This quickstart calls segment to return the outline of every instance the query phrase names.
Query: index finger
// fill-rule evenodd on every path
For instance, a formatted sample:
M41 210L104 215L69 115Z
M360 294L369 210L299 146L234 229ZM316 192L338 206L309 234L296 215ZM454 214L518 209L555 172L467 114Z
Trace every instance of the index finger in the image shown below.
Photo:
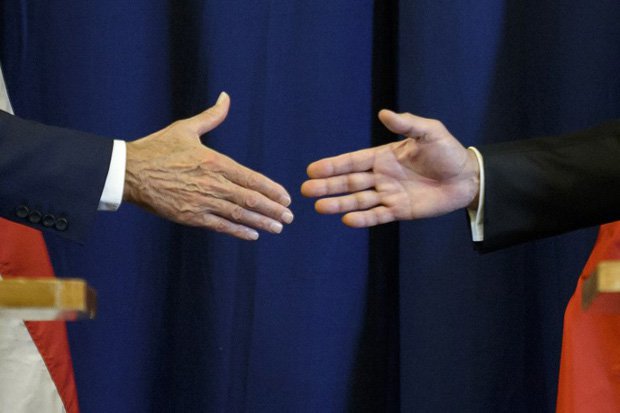
M262 194L274 201L284 206L289 206L291 202L291 197L283 186L277 183L265 176L228 158L231 163L228 166L227 170L223 171L224 175L231 181L245 188L253 190Z
M310 164L307 168L307 173L309 177L314 179L319 178L325 178L353 172L361 172L366 171L372 168L378 148L369 148L343 154L333 157L325 158Z

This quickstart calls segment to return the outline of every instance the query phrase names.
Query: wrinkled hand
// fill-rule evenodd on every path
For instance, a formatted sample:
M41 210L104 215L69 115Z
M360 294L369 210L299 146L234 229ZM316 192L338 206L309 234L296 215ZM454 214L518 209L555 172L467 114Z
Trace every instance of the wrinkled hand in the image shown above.
M230 158L203 145L200 140L200 136L214 129L226 118L231 101L226 93L222 93L215 106L193 117L173 123L167 127L146 137L127 144L127 158L124 199L140 206L162 217L181 224L202 227L229 234L247 240L258 239L258 229L276 233L282 232L283 224L292 222L294 216L287 207L292 200L284 188L264 176L241 165Z
M309 197L334 196L318 200L315 204L316 211L325 214L345 213L342 221L350 227L366 227L398 220L407 220L439 216L463 207L476 205L479 186L479 169L475 154L463 147L446 129L439 121L423 118L406 113L399 114L383 109L379 114L380 121L391 131L406 136L404 140L373 148L366 149L316 161L308 166L307 173L311 179L303 183L301 190L302 194Z

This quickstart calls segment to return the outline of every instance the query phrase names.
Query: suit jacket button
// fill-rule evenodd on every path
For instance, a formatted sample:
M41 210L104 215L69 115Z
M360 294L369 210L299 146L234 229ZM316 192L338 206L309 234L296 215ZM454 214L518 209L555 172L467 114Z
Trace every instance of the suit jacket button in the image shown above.
M33 210L33 212L32 210L28 216L29 223L30 222L34 224L38 224L41 221L42 215L39 211Z
M43 226L48 227L53 227L56 221L55 216L50 214L45 214L47 215L43 216L42 221Z
M69 224L67 219L65 218L57 218L55 222L55 226L56 230L61 231L65 231L68 227Z
M15 212L17 217L22 218L27 218L30 212L30 210L27 206L23 205L19 205L21 206L18 206Z

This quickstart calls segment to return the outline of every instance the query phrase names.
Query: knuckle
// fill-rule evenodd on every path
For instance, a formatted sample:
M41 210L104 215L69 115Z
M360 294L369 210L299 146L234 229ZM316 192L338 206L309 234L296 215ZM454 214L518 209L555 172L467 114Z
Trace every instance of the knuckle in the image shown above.
M247 189L248 188L256 188L258 185L258 179L255 175L251 174L248 174L246 177L245 181Z
M350 189L354 189L358 187L362 182L362 178L360 175L356 174L350 174L348 178L348 186Z
M204 226L214 231L218 232L222 232L223 230L223 222L220 220L211 215L206 215L203 220Z
M167 127L171 128L176 128L174 129L181 127L185 124L185 121L183 120L177 120L173 122Z
M249 195L245 197L244 204L245 205L250 208L253 208L257 206L259 202L258 197L257 197L253 195Z
M217 232L225 232L227 228L226 222L219 220L215 223L214 228L214 230Z
M231 214L232 218L236 221L238 222L241 221L245 214L245 212L243 208L239 206L234 206L231 212Z
M206 114L211 117L216 118L220 117L222 115L223 111L223 109L219 106L213 106L208 109L207 108Z
M363 208L365 197L363 193L358 193L353 197L352 204L353 208L356 210L363 209Z
M444 126L442 122L436 119L429 119L428 122L428 129L431 130L435 130L442 129Z
M215 225L215 221L211 215L207 215L203 217L202 222L202 223L205 227L213 229Z
M203 121L210 122L211 122L215 121L218 117L218 109L214 108L210 108L204 112L203 115Z

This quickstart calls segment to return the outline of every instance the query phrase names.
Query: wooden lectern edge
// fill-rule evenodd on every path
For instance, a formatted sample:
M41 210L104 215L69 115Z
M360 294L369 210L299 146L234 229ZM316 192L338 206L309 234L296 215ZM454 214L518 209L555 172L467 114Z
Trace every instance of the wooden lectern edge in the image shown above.
M14 318L31 321L61 320L70 321L94 318L96 313L96 292L82 279L28 278L11 277L0 279L0 318Z
M582 289L582 306L583 310L598 310L594 307L600 307L602 312L620 314L620 260L607 260L599 262L594 273L584 281Z

